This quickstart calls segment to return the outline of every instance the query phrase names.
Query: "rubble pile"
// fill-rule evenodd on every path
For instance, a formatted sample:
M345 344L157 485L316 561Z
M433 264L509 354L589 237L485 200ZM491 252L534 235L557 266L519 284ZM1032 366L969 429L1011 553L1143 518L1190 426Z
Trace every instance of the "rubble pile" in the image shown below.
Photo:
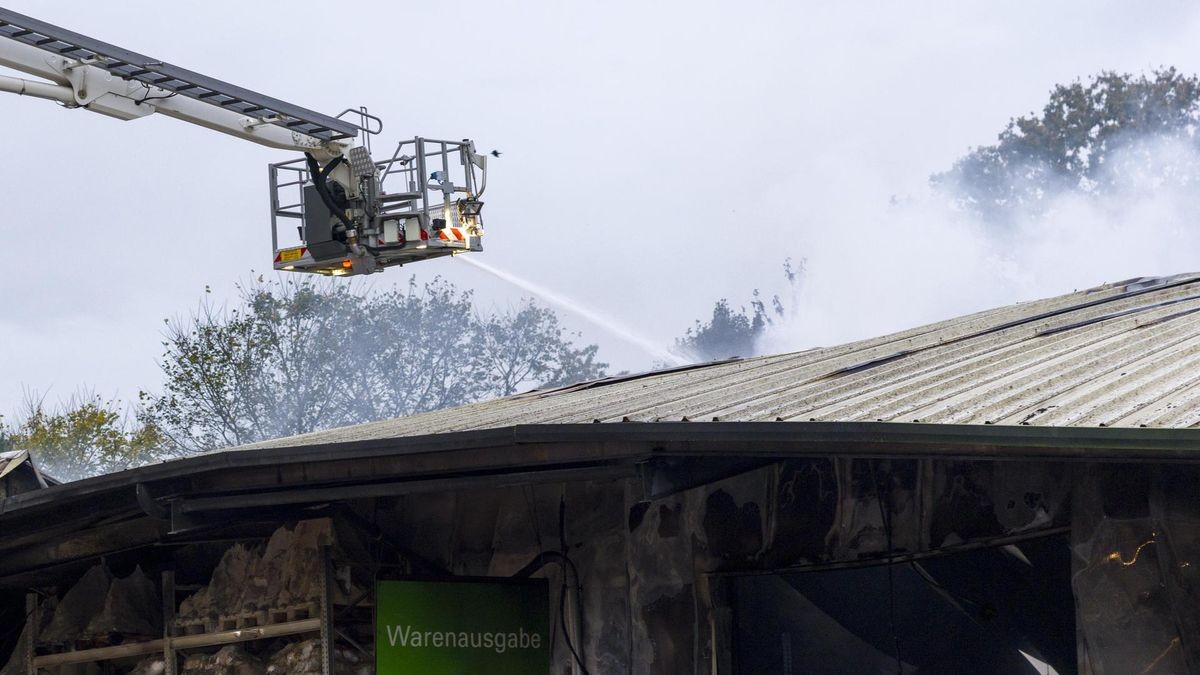
M162 608L158 588L139 567L126 578L116 578L102 563L89 569L60 601L51 596L42 601L40 611L42 620L37 639L38 644L70 649L76 646L79 641L99 638L105 640L114 635L121 636L119 641L142 638L157 638L162 636ZM0 671L0 675L24 675L24 656L30 627L27 621L20 635L18 646ZM156 675L163 672L159 658L160 670L134 670L139 675Z
M137 637L161 637L162 631L160 596L156 585L138 568L126 578L115 578L104 565L96 565L89 569L49 614L48 622L38 634L38 644L61 646L74 644L80 640L103 638L115 634Z
M183 601L177 614L178 624L212 623L218 618L294 607L319 602L323 584L322 547L333 545L333 529L330 519L301 520L292 530L286 527L278 529L264 546L248 547L237 543L225 553L213 574L210 584Z
M224 608L241 608L241 599L246 590L247 583L255 577L254 573L259 557L258 552L238 542L228 549L215 569L210 583L182 602L177 613L180 622L191 622L217 618Z
M251 626L314 617L320 606L324 582L324 548L335 544L333 522L325 518L309 520L276 530L265 544L250 546L238 543L226 550L208 583L182 602L176 615L179 626L193 628L200 623L207 632L229 624L230 617L255 618ZM57 603L50 597L43 606L38 644L65 649L80 648L80 641L97 640L102 644L163 637L161 588L139 567L125 578L116 578L103 564L92 567ZM229 645L212 654L189 653L179 675L305 675L322 673L322 656L320 640ZM339 648L334 656L338 675L372 675L373 660L351 649ZM129 671L133 675L163 675L166 665L161 654L146 657ZM24 675L24 648L18 648L0 675ZM334 584L335 597L346 597L354 588L349 576ZM28 627L21 638L28 637Z
M106 594L102 611L97 614L88 622L85 635L98 636L116 634L145 638L159 637L163 634L161 596L157 585L139 567L125 579L113 579Z
M229 645L210 655L202 654L189 655L185 660L179 675L263 675L266 671L266 667L260 659L248 653L238 645Z
M293 532L283 528L275 532L268 543L262 559L260 571L267 573L266 597L277 606L288 606L312 601L320 598L323 581L323 562L322 547L333 543L332 523L327 519L300 521Z
M313 639L290 644L277 652L269 659L266 671L266 675L319 675L323 672L321 646L318 640ZM373 675L374 665L371 659L354 650L338 646L335 651L335 675Z
M91 567L84 575L63 597L48 624L38 635L39 644L62 645L72 644L78 639L84 636L92 618L103 612L113 578L108 569L102 564Z

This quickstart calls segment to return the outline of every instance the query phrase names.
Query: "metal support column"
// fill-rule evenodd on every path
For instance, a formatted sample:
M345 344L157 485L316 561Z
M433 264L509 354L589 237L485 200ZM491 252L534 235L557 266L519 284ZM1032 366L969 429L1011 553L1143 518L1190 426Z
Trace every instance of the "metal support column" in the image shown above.
M162 577L162 596L163 636L164 644L163 653L165 668L162 675L176 675L177 659L172 638L174 630L175 612L175 571L164 571Z
M709 623L711 651L710 672L714 675L730 675L734 672L733 651L734 615L731 600L731 580L722 577L704 576L701 583L696 584L703 594L707 595L706 603L709 607Z
M322 550L323 562L323 575L320 626L320 634L322 649L322 675L334 675L335 661L334 649L336 640L333 617L333 592L334 574L330 546L324 546Z
M25 672L30 675L36 675L39 671L34 669L33 661L40 623L40 600L37 593L26 593L26 614L27 642L23 645L25 665Z

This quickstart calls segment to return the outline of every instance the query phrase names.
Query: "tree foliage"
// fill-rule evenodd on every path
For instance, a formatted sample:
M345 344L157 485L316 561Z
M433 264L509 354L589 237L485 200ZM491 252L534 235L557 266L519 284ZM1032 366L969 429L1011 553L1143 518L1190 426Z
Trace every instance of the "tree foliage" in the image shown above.
M775 321L786 317L786 310L778 295L771 297L769 308L757 289L753 291L749 309L744 306L734 309L724 297L715 302L710 319L704 322L697 320L694 326L688 329L683 337L676 339L675 351L696 362L703 362L738 357L749 357L755 355L758 341ZM784 273L789 286L795 289L804 271L803 261L795 267L790 259L784 262Z
M1169 68L1154 71L1151 76L1104 72L1084 82L1055 86L1040 114L1034 113L1011 120L994 145L975 148L956 162L950 170L932 177L934 184L951 192L960 204L993 221L1003 221L1020 212L1037 213L1047 198L1065 191L1102 195L1125 178L1113 162L1115 156L1148 138L1177 140L1190 144L1196 143L1197 122L1200 117L1200 79ZM1173 178L1195 182L1200 176L1190 175ZM1172 168L1157 168L1164 173Z
M581 336L577 333L572 336L566 334L553 310L538 305L529 299L518 306L489 315L477 315L475 331L479 367L487 392L496 395L510 395L534 381L543 387L558 386L603 377L607 364L596 361L598 348L595 344L578 347L568 338Z
M225 311L206 304L186 321L168 322L162 364L166 384L161 394L142 394L142 419L165 433L180 448L195 450L227 446L428 411L512 393L523 387L603 376L607 364L596 362L596 345L577 347L552 312L529 301L507 311L484 313L476 308L470 291L458 291L442 280L375 291L364 286L318 280L261 280L240 289L240 305Z
M15 428L0 431L12 449L28 450L42 471L62 481L71 481L130 468L161 460L170 456L169 444L153 425L132 423L120 402L106 400L94 395L78 395L52 409L48 409L42 400L29 402L20 422Z

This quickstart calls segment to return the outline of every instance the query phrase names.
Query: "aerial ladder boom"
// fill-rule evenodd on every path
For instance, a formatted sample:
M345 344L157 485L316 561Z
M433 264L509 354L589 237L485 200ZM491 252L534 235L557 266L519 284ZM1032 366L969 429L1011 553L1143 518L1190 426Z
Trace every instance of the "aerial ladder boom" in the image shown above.
M417 137L400 143L387 160L376 162L371 156L371 138L382 131L382 122L361 107L332 117L166 63L0 7L0 64L40 80L0 75L0 91L39 98L129 121L158 113L272 148L301 152L305 157L269 166L274 268L339 276L375 272L389 266L482 249L481 197L486 185L487 157L477 153L471 140L445 141ZM294 231L282 225L288 221L297 223Z

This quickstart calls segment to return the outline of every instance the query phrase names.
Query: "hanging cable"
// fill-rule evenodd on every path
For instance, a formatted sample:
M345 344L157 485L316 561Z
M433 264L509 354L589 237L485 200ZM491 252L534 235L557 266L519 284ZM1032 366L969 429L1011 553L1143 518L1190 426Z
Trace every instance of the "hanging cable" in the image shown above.
M562 582L560 590L558 623L566 645L582 675L590 675L582 656L582 645L577 649L567 629L566 599L571 587L569 582L572 576L580 607L579 626L581 636L584 632L582 612L583 600L583 592L582 581L577 567L568 554L568 548L565 532L565 498L562 498L559 507L559 525L560 551L542 551L525 566L513 574L513 578L528 578L551 562L559 563L562 574Z
M340 155L331 161L322 168L312 154L306 152L305 155L310 173L314 186L326 207L343 225L348 230L353 229L353 222L346 216L343 208L338 207L328 189L327 180L330 173L344 161L344 157Z
M530 517L533 532L538 551L544 550L540 532L536 510L536 497L533 486L527 485L521 490L525 497Z
M145 83L137 80L137 83L142 85L145 89L145 93L141 99L135 101L136 104L143 104L149 101L170 99L175 97L178 92L171 92L166 95L156 95L152 96L150 95L151 87Z
M566 594L568 590L567 578L564 573L562 589L560 595L560 615L563 619L560 624L567 645L579 666L583 675L590 675L582 658L582 644L577 652L568 634L565 621L566 611ZM564 560L570 561L568 553L569 547L565 530L566 514L565 487L560 497L559 512L559 531L561 554ZM570 562L570 566L575 578L577 596L579 600L578 625L580 637L585 633L583 622L583 593L582 580L574 563Z
M579 666L583 675L590 674L566 627L566 597L570 590L569 579L573 576L575 580L575 587L582 606L582 582L575 563L565 554L560 551L542 551L531 562L513 574L513 578L528 578L551 562L558 563L561 569L562 579L559 602L559 625L566 645L575 661Z

